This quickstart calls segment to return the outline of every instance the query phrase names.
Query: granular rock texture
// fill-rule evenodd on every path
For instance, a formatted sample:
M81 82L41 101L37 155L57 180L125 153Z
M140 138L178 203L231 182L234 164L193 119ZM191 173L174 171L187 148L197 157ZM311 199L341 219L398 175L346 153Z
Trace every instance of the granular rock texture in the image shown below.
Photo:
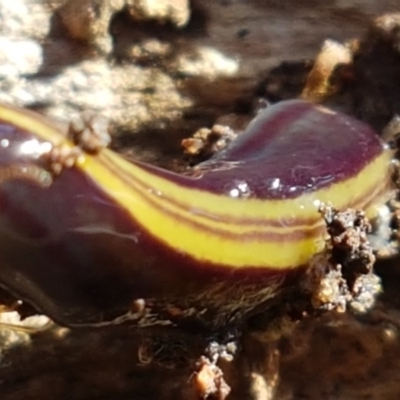
M396 0L336 0L328 3L316 0L295 0L146 1L2 0L0 4L0 100L40 111L65 123L87 108L109 118L113 137L111 145L126 155L181 170L188 166L179 142L203 128L208 129L220 121L239 121L254 113L261 96L264 103L301 96L314 60L328 39L343 57L323 59L317 74L317 85L308 89L320 101L353 114L370 123L380 132L400 109L399 82L400 60L399 47L400 6ZM8 324L19 324L18 312L4 313L0 321L0 397L5 400L38 399L114 399L198 399L198 391L190 376L201 371L209 394L221 398L229 392L224 383L230 386L229 399L290 399L387 400L400 398L400 337L399 259L393 257L376 263L376 270L382 281L383 292L372 311L359 315L331 312L318 317L280 319L265 337L249 323L234 359L221 357L217 368L202 358L208 341L196 332L139 331L129 327L91 330L71 330L47 324L45 319L28 319L26 323L35 327L35 334L24 327L10 330ZM0 294L6 311L17 309L22 316L35 314L29 306L17 304L6 294Z

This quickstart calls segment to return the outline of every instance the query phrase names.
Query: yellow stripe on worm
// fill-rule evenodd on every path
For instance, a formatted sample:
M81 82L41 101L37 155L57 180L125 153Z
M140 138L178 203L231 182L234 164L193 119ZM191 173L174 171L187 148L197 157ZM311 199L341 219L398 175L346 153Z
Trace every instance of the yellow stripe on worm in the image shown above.
M197 259L233 267L255 266L259 267L290 268L305 264L311 256L323 248L325 238L322 219L318 216L318 204L329 201L340 209L349 207L362 208L383 191L381 174L387 167L389 157L388 153L383 153L356 176L329 188L293 199L283 200L234 199L228 197L186 188L151 174L112 155L107 154L125 173L132 177L130 184L124 184L114 172L107 177L103 169L87 160L85 167L91 176L96 176L96 181L125 208L129 211L132 216L154 236L171 247L187 254ZM133 188L134 181L139 178L142 184L146 182L153 204L147 200L144 189ZM287 227L269 227L267 221L293 221L294 225ZM303 239L291 240L290 237L296 230L304 233ZM282 235L278 240L265 239L264 235L269 233L274 233ZM246 223L235 224L235 219L249 218L258 224ZM295 221L310 220L315 224L303 226L297 226ZM166 199L183 200L183 207L177 207ZM307 232L320 226L316 236ZM154 194L155 188L160 191L162 195ZM266 226L259 225L265 218ZM254 236L249 241L246 237L250 234ZM190 223L197 223L196 228ZM373 205L369 211L373 213ZM212 218L204 217L211 214Z
M280 199L235 198L190 187L191 177L186 177L185 185L175 182L173 173L158 174L158 169L127 161L105 148L98 156L86 155L84 161L76 167L91 179L149 233L162 243L197 260L234 268L249 267L262 267L278 269L293 268L307 263L311 256L323 248L325 237L322 220L317 212L320 203L330 203L340 209L351 207L363 209L368 205L367 213L373 214L375 205L381 203L388 185L388 167L392 156L390 151L383 151L353 176L318 190L311 191L294 198ZM71 143L54 128L34 115L5 107L0 107L0 118L28 131L32 131L42 140L73 147Z

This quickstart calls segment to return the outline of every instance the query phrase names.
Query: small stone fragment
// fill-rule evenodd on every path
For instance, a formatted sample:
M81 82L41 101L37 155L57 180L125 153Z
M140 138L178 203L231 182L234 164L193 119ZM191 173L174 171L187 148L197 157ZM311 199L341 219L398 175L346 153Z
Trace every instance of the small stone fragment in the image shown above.
M108 120L103 116L87 110L83 112L79 117L72 120L69 127L69 135L77 146L78 146L83 150L89 153L98 153L103 148L107 147L111 141L111 137L108 131Z
M136 19L143 20L153 19L162 22L170 22L177 27L180 28L184 27L188 23L190 16L190 6L188 0L127 0L126 4L130 14Z
M225 400L230 392L230 388L225 381L223 377L223 373L221 369L212 362L206 357L202 356L198 363L198 371L194 373L192 378L192 382L200 398L205 399L210 399Z
M229 126L215 125L210 129L206 128L202 128L195 132L192 138L183 139L181 143L185 153L191 155L200 155L205 157L209 157L223 149L229 143L236 138L237 135Z
M169 22L180 29L186 25L190 17L190 9L188 0L164 0L160 1L148 0L66 0L57 11L62 23L65 27L72 38L94 44L97 48L106 53L111 52L113 45L111 36L109 34L110 22L114 15L126 8L133 20L155 20L162 23Z
M114 13L122 9L125 2L124 0L110 0L106 1L100 0L67 0L57 11L57 13L70 36L74 39L85 41L95 44L98 48L107 53L112 50L112 40L108 33L110 21Z
M348 65L352 62L352 54L350 48L332 40L326 40L323 45L321 50L314 61L314 65L307 78L306 84L302 93L302 98L312 101L320 101L324 99L337 91L338 87L332 81L333 75L337 70L339 66Z
M303 283L312 296L311 300L313 307L317 310L335 310L339 312L345 312L348 306L355 312L366 312L372 307L377 296L381 291L381 283L379 277L373 273L373 265L375 261L375 257L367 235L371 227L363 212L356 211L351 209L341 212L329 206L322 206L321 212L326 222L329 235L326 248L324 252L315 256L307 273L308 277Z
M83 162L84 158L81 148L77 147L78 146L72 148L65 146L53 146L48 152L44 152L40 157L41 160L45 168L54 176L58 175L65 169L71 168L79 163Z

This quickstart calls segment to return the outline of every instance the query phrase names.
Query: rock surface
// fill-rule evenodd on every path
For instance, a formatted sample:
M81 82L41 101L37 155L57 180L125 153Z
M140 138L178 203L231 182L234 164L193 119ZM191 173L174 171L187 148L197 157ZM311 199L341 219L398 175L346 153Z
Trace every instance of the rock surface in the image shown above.
M269 102L299 96L314 60L326 39L350 44L354 64L340 89L323 100L372 123L379 131L400 110L399 77L400 50L398 30L400 18L398 14L381 17L371 29L372 20L385 13L400 11L400 6L396 0L337 0L329 2L314 0L257 0L181 1L165 0L156 2L120 0L111 1L3 0L0 5L0 100L35 109L67 122L78 113L88 108L109 117L114 135L113 146L127 154L171 168L185 168L180 141L202 127L210 127L224 114L248 115L262 95ZM229 399L316 399L329 398L342 400L381 399L398 399L400 394L399 283L399 259L377 263L385 292L370 315L362 317L328 314L319 319L300 323L290 336L283 338L273 349L264 347L257 337L250 336L244 343L244 355L235 361L222 363L221 367L232 390ZM57 327L30 335L24 330L9 330L4 324L0 336L0 397L5 400L38 399L197 399L194 387L187 382L204 345L202 338L174 333L172 338L166 335L173 352L179 353L190 342L189 362L170 369L169 364L146 363L147 343L143 333L130 329L71 331ZM154 332L161 349L164 332Z

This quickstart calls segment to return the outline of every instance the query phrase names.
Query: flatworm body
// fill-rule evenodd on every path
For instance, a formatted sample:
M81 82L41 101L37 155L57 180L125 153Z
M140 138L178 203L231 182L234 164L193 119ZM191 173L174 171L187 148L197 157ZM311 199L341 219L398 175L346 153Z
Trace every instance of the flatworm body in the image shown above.
M0 284L33 304L58 322L68 326L101 326L131 321L139 326L186 323L193 320L213 329L237 323L254 311L262 309L280 290L290 286L304 270L311 257L323 249L326 236L324 224L318 210L321 203L327 202L339 209L350 207L364 210L372 215L387 198L390 188L390 166L392 154L368 126L348 116L302 101L295 100L278 104L260 113L243 134L227 148L186 175L181 175L139 162L129 162L107 148L94 155L86 154L75 166L63 169L55 178L43 164L43 155L57 145L72 149L74 145L48 121L31 112L6 106L0 106Z

